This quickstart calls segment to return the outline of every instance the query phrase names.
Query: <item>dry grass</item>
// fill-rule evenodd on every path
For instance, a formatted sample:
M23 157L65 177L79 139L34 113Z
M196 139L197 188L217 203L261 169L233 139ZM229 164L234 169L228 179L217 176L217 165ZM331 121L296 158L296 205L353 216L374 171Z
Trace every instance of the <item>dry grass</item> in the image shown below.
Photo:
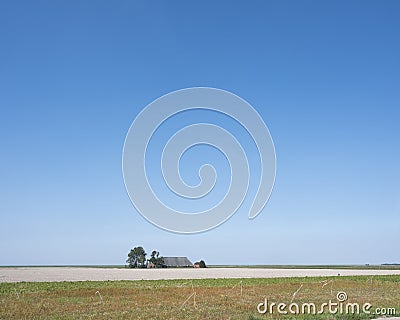
M27 283L0 283L0 319L258 319L273 318L278 316L258 315L256 307L266 297L271 301L288 303L292 301L297 303L308 302L320 304L330 299L335 300L338 291L346 291L350 302L371 303L374 307L394 307L400 312L400 276L359 276L355 277L305 278L258 279L220 279L186 280L128 281ZM296 319L336 319L326 314L322 316L295 316ZM373 318L362 315L358 319ZM352 319L344 316L340 319Z

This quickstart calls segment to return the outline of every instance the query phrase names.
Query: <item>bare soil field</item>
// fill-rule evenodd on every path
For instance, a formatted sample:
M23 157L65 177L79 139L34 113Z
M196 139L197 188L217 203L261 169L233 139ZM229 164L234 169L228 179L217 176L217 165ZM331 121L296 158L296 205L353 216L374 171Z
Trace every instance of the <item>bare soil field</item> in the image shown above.
M212 268L200 269L190 268L168 269L132 269L110 268L70 267L2 267L0 270L0 282L49 282L72 281L94 281L117 280L142 280L197 279L232 278L275 278L298 277L341 276L382 275L400 275L400 270L366 270L344 269L279 269L257 268Z

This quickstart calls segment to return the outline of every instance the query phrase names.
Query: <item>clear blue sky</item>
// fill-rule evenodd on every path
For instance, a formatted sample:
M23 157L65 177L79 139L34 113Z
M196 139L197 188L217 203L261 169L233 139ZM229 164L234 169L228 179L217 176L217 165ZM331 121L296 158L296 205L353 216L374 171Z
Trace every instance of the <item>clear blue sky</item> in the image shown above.
M187 256L194 261L200 259L213 264L324 264L400 262L398 247L400 240L400 19L400 3L395 1L258 1L234 3L226 1L1 1L0 6L0 229L0 265L59 264L122 264L131 246L142 245L148 251L158 249L163 256ZM219 228L198 235L179 235L163 231L150 224L135 211L125 191L121 168L122 147L128 128L139 111L156 98L171 91L192 86L211 86L231 91L250 102L262 116L271 131L277 154L277 173L274 191L263 213L250 222L244 208ZM197 173L197 157L187 155L187 167L192 160Z

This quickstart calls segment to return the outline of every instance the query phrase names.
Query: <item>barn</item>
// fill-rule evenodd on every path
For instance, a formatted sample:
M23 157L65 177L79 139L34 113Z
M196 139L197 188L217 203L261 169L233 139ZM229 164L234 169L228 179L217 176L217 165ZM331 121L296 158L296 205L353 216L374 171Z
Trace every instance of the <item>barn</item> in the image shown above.
M178 267L193 267L193 263L186 257L163 257L164 263L163 267L171 267L169 268Z

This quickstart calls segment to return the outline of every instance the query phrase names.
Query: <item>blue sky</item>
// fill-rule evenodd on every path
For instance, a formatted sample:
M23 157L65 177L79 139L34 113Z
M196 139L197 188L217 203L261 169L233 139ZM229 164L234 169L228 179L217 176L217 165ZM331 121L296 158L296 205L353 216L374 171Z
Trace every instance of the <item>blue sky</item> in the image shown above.
M202 259L211 264L327 264L400 262L397 245L400 241L400 89L399 1L260 1L233 3L229 1L151 1L57 1L2 1L0 5L0 141L1 151L0 182L0 265L75 264L122 264L131 246L142 245L148 252L156 248L163 256L187 256L194 261ZM254 220L248 221L246 209L242 208L225 224L208 232L194 235L180 235L163 231L150 224L135 211L125 191L121 168L122 149L126 133L135 116L151 101L171 91L194 86L208 86L228 90L247 100L260 114L268 126L274 141L277 155L277 173L274 191L263 213ZM183 170L190 180L191 164L197 173L197 155L209 153L200 149L195 156L188 155Z

